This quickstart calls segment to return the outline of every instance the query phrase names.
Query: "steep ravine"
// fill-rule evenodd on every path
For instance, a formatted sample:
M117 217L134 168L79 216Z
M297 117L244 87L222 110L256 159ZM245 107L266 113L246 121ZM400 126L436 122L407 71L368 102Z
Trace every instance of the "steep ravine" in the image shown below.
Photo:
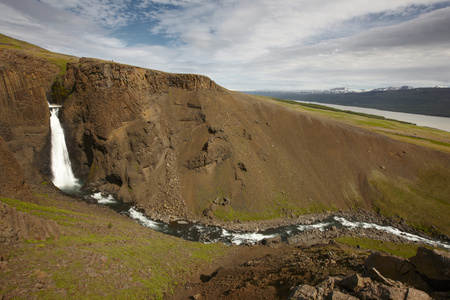
M0 52L1 135L20 165L26 180L36 183L47 180L42 174L49 176L49 115L47 101L64 101L61 116L76 177L85 179L86 188L106 190L122 201L135 203L153 218L200 220L204 222L258 220L295 217L299 214L360 207L369 211L375 209L389 216L398 216L425 228L435 227L438 232L450 234L448 215L450 164L449 154L393 140L377 133L293 110L287 107L259 100L247 95L226 90L204 76L188 74L172 74L104 61L84 58L68 63L63 74L56 79L61 70L46 60L17 50L5 49ZM52 97L51 86L58 81L58 97Z
M377 239L373 242L383 249L389 249L391 237L372 229L349 232L335 228L321 232L317 229L290 237L288 246L276 239L262 241L266 246L228 247L220 243L203 244L190 242L144 228L129 218L110 209L68 196L51 185L49 165L50 142L48 101L63 104L61 115L76 175L86 181L86 186L112 192L117 198L135 202L150 215L168 220L172 218L200 219L206 223L226 222L226 228L255 230L294 223L296 214L303 213L297 220L309 225L331 213L305 214L312 211L343 209L338 214L347 218L360 214L359 221L393 225L409 232L407 223L426 221L435 231L449 233L449 155L395 141L375 133L317 117L226 90L204 76L166 73L90 59L80 59L52 53L23 42L9 39L0 47L0 298L119 298L170 298L177 299L224 296L243 300L258 295L271 299L286 299L291 292L311 291L319 296L380 298L395 295L400 299L417 297L426 300L426 294L410 287L417 284L401 279L409 285L384 279L385 273L420 275L423 280L448 284L448 273L443 280L428 271L449 269L448 253L433 255L420 251L434 261L432 269L425 257L413 259L414 267L405 270L403 260L382 256L376 268L383 274L371 279L361 272L368 254L363 239L356 239L358 248L348 248L331 240L343 236L364 236ZM438 291L429 294L437 299L448 299L448 292L442 292ZM270 219L260 222L228 222L237 220ZM393 217L387 218L373 211L375 209ZM408 248L412 245L395 244L395 248ZM362 207L370 211L352 210L348 207ZM3 47L22 47L28 51L9 49ZM331 243L326 245L304 246L311 243ZM52 85L58 89L52 96Z
M63 121L69 129L71 149L78 175L86 178L86 186L108 191L123 201L134 201L151 216L157 218L220 219L229 220L264 219L278 217L291 217L301 213L333 209L344 209L359 207L371 210L376 204L395 193L385 194L398 185L413 186L421 184L419 174L426 172L449 175L450 158L447 154L396 141L370 131L297 112L281 106L257 100L245 95L228 91L207 78L199 75L171 74L91 59L81 59L79 63L68 64L64 85L72 92L64 104Z

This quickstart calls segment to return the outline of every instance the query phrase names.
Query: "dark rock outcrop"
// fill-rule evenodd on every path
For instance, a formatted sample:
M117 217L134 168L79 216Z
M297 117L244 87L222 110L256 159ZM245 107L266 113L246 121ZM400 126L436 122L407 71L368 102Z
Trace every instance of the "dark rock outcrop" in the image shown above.
M345 278L339 282L339 286L349 291L353 292L358 291L364 288L367 280L364 280L364 278L357 274L355 274Z
M14 154L23 170L26 179L32 181L40 177L38 170L43 170L48 162L48 151L47 147L49 130L49 111L47 103L51 100L51 87L55 77L59 71L55 65L50 64L47 60L19 50L9 49L2 49L0 53L0 134L7 143L9 148Z
M422 279L420 275L410 261L403 258L398 257L377 252L373 252L370 256L365 263L368 270L373 268L375 269L384 276L391 279L404 282L409 284L414 287L426 291L432 291L431 287L424 281Z
M317 300L328 299L341 300L372 299L390 299L395 300L432 299L427 293L407 286L400 282L393 282L393 284L387 285L383 282L380 282L367 277L362 277L356 274L343 278L331 277L326 280L315 287L308 285L302 285L293 287L288 299L293 300Z
M263 245L271 247L278 247L282 242L282 240L280 236L277 236L273 238L268 238L264 239L260 242L262 246Z
M437 250L436 249L432 250L424 247L419 247L416 255L408 259L420 275L423 280L427 282L430 286L436 290L441 291L450 291L450 253L448 252Z
M450 256L448 252L433 250L423 247L419 247L416 255L408 259L398 257L377 252L371 254L365 263L365 266L368 270L367 274L372 278L377 276L374 270L381 275L391 279L406 283L418 289L428 292L436 291L449 292L450 288L449 268Z
M301 286L294 287L291 292L291 294L288 299L296 299L300 300L311 299L317 299L317 293L318 295L317 289L309 285L299 285Z
M58 238L62 233L62 232L58 224L52 220L43 219L23 212L17 211L15 208L0 202L0 244L4 243L5 244L11 245L23 240L44 240L48 238Z

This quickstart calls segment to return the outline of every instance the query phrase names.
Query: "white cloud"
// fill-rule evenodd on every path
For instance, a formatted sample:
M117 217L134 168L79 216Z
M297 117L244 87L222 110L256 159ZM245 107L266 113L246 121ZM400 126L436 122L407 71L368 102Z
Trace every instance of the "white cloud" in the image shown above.
M72 12L83 18L92 20L101 25L108 27L114 27L125 26L132 20L136 18L136 15L128 9L131 4L131 0L103 0L99 1L91 0L40 0L41 2L49 5L49 6L63 10Z
M425 0L379 0L375 1L347 0L322 0L318 1L296 0L231 0L227 1L193 0L39 0L3 0L0 4L0 32L55 50L81 56L92 56L172 72L193 72L207 75L226 87L236 89L265 88L290 88L331 87L345 85L352 87L373 87L386 85L420 83L435 82L440 85L449 85L450 56L449 52L450 2L441 3L442 10L435 7L439 1ZM146 21L148 32L166 37L168 46L136 45L130 47L114 33L140 21Z

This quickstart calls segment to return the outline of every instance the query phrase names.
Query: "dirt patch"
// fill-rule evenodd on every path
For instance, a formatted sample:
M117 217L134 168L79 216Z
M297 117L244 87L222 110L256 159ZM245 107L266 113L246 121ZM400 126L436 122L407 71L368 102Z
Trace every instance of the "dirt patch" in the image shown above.
M178 289L171 299L284 299L288 298L292 287L302 284L316 285L331 276L346 276L356 272L361 273L363 263L367 257L367 253L351 251L340 245L318 245L310 247L293 247L284 245L278 248L273 248L261 246L249 247L240 247L227 257L217 262L193 277L189 283Z
M348 247L333 242L329 244L317 244L309 246L299 246L295 247L283 245L275 248L260 246L237 248L227 256L223 257L192 277L190 281L176 290L174 295L167 298L172 300L189 299L410 299L446 299L449 295L448 286L442 290L442 286L432 288L426 283L423 275L415 271L413 266L407 270L406 266L411 266L408 260L376 252L371 253ZM385 257L385 263L378 264L380 271L373 267L374 257ZM404 274L401 276L393 276L391 271ZM420 251L432 251L425 248L419 248L417 258ZM440 266L436 266L435 270L440 271ZM448 277L440 275L439 279Z

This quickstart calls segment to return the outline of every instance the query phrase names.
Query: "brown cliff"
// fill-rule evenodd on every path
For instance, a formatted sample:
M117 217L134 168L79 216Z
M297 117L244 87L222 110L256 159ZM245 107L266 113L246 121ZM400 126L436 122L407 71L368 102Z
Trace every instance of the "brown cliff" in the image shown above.
M407 182L413 186L419 184L419 173L435 169L442 170L450 168L450 158L447 154L396 141L376 133L293 110L221 88L204 76L171 74L83 58L79 63L69 64L65 85L73 92L65 103L64 121L71 129L79 173L87 178L87 186L109 191L122 200L135 202L153 216L171 215L175 218L219 218L231 220L240 219L286 217L313 211L359 207L371 210L375 202L386 196L378 183Z
M5 197L20 198L23 196L27 196L30 192L29 188L25 182L24 175L20 166L13 154L9 149L6 143L0 135L0 197Z
M15 155L28 180L32 180L36 177L38 168L43 168L42 160L49 131L49 114L48 103L51 99L51 86L59 70L55 65L50 64L47 60L17 49L2 49L0 55L0 134L7 143L9 148Z
M375 209L390 216L398 214L409 222L427 226L436 225L439 232L450 233L448 216L450 165L450 154L393 140L383 135L339 122L224 89L205 76L186 74L172 74L93 59L61 59L65 67L59 68L41 55L12 49L3 49L0 53L1 72L0 91L2 124L0 133L22 168L25 180L40 181L40 172L48 173L49 129L47 100L65 102L61 117L66 129L66 138L77 177L85 179L87 188L106 190L122 200L136 203L153 217L226 220L246 220L290 217L309 212L354 208Z

